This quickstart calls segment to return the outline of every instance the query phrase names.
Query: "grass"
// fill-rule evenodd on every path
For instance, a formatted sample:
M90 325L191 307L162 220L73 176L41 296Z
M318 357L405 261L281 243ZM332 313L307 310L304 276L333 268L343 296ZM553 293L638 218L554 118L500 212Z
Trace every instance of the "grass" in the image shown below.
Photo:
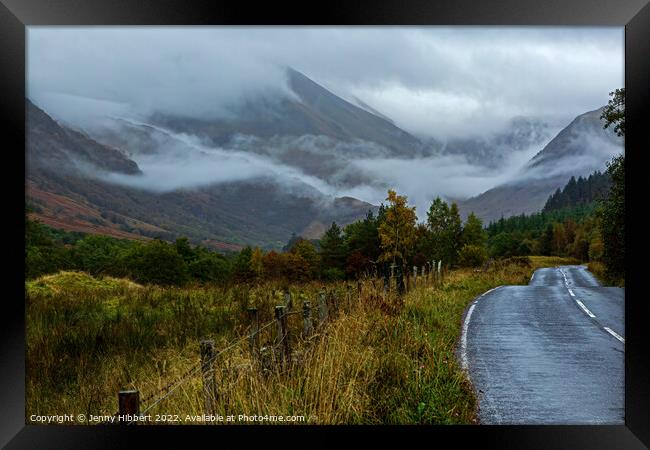
M218 394L214 413L222 415L305 415L305 423L322 424L461 424L476 423L476 398L454 355L463 311L474 298L492 287L505 284L527 284L534 268L574 263L562 258L535 257L497 264L483 273L464 268L447 273L442 286L421 285L401 297L383 297L379 281L364 280L358 293L356 284L334 283L326 285L329 300L339 297L338 310L330 303L331 317L310 339L302 339L302 301L311 300L316 326L319 284L314 283L291 287L295 314L288 317L292 349L291 364L279 365L279 354L274 350L275 324L261 332L262 356L254 359L245 336L249 332L246 307L257 306L262 324L273 320L273 306L282 302L281 285L240 286L228 289L198 286L180 289L138 285L127 280L91 277L82 273L66 272L26 282L27 334L27 417L33 414L114 414L117 408L117 391L123 388L138 388L144 409L157 398L157 393L196 366L199 361L198 341L206 336L215 340L217 352L238 338L244 339L214 361ZM200 415L205 411L201 376L198 372L150 410L150 414Z
M596 277L601 284L605 286L612 286L623 287L625 286L625 282L624 278L614 277L611 276L606 269L605 265L602 262L596 261L588 263L588 268Z

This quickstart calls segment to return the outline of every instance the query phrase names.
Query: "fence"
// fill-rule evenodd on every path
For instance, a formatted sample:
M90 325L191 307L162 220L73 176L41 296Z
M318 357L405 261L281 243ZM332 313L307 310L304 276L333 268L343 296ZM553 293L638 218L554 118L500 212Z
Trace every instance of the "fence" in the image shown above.
M119 411L114 414L111 423L130 424L143 423L149 411L176 392L187 381L196 377L202 377L204 412L207 416L215 413L220 390L215 375L215 363L220 356L247 342L252 366L264 375L275 369L286 373L295 362L292 347L293 341L299 336L292 336L288 323L289 317L302 317L302 325L296 328L302 329L300 337L304 343L310 344L317 335L322 334L327 323L343 311L350 311L354 305L354 298L361 300L363 290L368 288L375 297L386 298L395 295L400 296L406 291L420 287L438 287L443 284L444 272L441 261L434 261L420 267L414 266L410 269L392 264L384 273L382 288L380 279L376 277L367 277L356 281L356 290L354 284L346 283L343 291L321 289L315 297L315 305L309 300L303 300L300 310L294 308L294 296L288 291L284 291L284 303L274 307L274 318L261 326L259 322L260 315L257 308L251 307L247 309L247 314L249 325L247 334L236 339L217 352L214 340L204 339L199 342L200 360L173 381L144 398L140 398L140 393L137 389L122 390L118 392ZM262 345L262 333L275 330L272 342L267 345ZM318 310L316 324L314 324L314 309ZM141 405L148 405L141 410Z

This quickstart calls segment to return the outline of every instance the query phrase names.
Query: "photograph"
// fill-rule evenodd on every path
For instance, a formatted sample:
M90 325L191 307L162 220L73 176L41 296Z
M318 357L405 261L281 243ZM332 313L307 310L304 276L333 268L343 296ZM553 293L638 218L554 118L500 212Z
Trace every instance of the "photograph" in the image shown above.
M625 131L626 31L624 26L404 26L296 26L28 25L25 29L25 160L24 189L25 423L31 425L97 426L102 425L625 425L626 367L626 192Z

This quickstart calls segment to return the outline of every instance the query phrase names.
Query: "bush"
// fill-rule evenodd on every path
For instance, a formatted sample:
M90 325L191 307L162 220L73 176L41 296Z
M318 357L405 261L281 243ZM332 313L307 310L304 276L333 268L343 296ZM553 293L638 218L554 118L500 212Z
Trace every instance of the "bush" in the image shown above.
M532 260L527 256L513 256L500 261L500 265L504 267L510 265L515 265L523 267L532 267Z
M589 244L588 255L590 261L601 261L603 254L603 244L601 238L597 238L592 240Z
M487 251L484 246L472 245L464 245L461 250L459 254L459 265L466 267L475 267L480 266L485 263L488 257Z
M342 270L338 268L326 268L322 273L322 277L324 280L331 281L342 280L345 276L345 272Z
M125 253L121 259L121 264L127 275L131 277L136 281L142 283L151 283L165 285L181 285L188 281L188 269L187 265L174 246L160 240L155 240L148 243L137 245Z
M230 268L228 263L224 258L219 255L214 255L212 254L203 256L189 263L188 267L189 273L192 277L202 281L217 282L223 282L230 276Z
M25 261L25 279L32 279L40 276L71 268L70 254L69 250L63 247L56 246L42 247L33 246L26 248Z
M97 275L105 273L112 273L112 269L117 258L121 252L129 244L110 237L98 235L89 235L76 243L73 250L76 266L82 270L86 271L93 275Z

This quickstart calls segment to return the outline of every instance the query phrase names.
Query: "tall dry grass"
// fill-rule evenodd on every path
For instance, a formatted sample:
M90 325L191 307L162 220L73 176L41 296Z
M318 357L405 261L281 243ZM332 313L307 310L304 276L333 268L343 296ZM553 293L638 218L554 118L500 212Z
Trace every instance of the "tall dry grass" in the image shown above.
M278 338L274 324L261 332L262 357L257 358L250 351L246 336L250 331L245 308L257 306L262 324L273 322L273 307L284 301L280 285L269 284L222 289L214 287L166 288L136 285L125 280L96 279L82 273L63 273L26 283L27 333L27 414L113 414L117 408L117 390L132 387L140 390L143 411L159 398L161 389L173 387L171 394L146 412L150 414L178 414L183 424L187 415L201 415L204 411L204 394L200 370L179 385L172 384L199 364L199 339L214 338L217 353L239 339L238 343L214 361L217 396L215 415L303 415L307 424L439 424L474 423L476 402L472 389L455 358L455 347L460 334L462 312L472 299L488 289L503 284L526 284L535 268L567 261L532 259L525 263L500 264L483 273L467 269L448 272L442 286L421 285L400 297L383 295L380 280L364 280L358 293L356 284L334 283L326 285L331 316L327 323L317 325L319 283L291 286L295 314L288 316L292 354L290 364L282 365L275 345ZM302 339L302 301L311 300L315 333L310 339ZM337 310L332 299L339 298Z

